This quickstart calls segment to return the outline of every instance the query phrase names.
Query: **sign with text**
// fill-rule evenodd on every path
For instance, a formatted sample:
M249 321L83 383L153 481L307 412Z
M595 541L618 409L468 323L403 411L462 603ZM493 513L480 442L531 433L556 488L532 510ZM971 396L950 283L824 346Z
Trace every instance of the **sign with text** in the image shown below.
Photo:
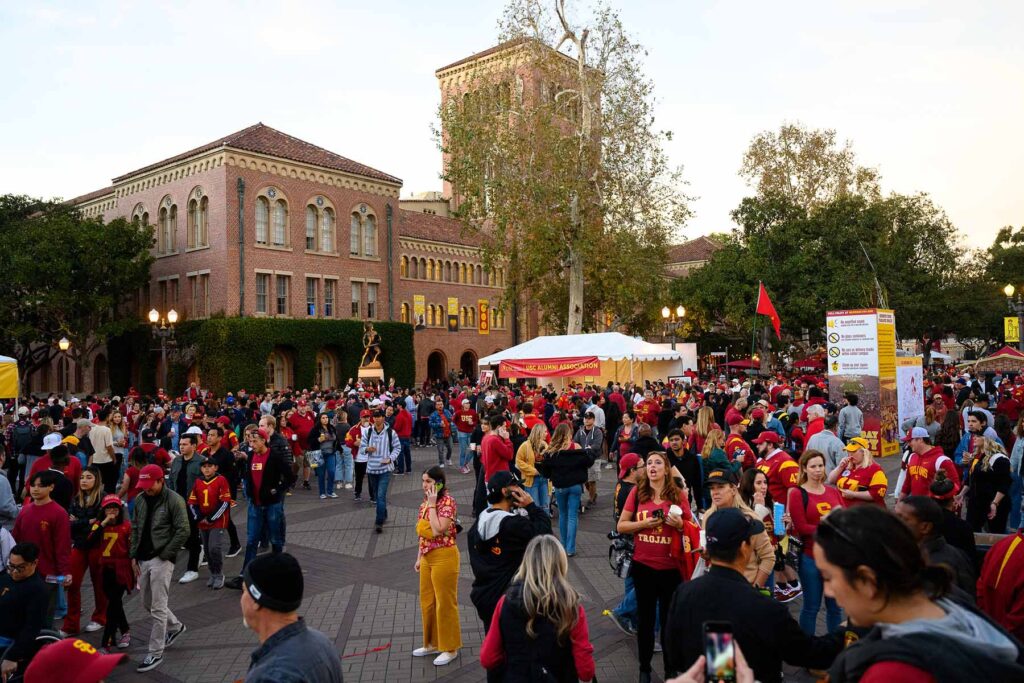
M484 370L480 372L478 380L478 387L484 388L488 387L494 383L494 370Z
M588 357L533 359L522 359L501 361L499 367L499 376L504 377L514 376L519 377L555 377L595 375L600 375L600 360L595 356Z
M922 359L916 355L909 357L899 357L895 359L896 366L898 409L898 422L902 431L904 422L924 415L925 410Z
M859 396L859 405L864 415L864 430L862 434L869 442L876 457L899 453L899 432L897 394L896 336L894 311L881 309L857 309L851 310L829 311L826 316L826 341L830 396L830 400L841 405L847 393Z
M1019 321L1017 317L1004 317L1004 334L1006 343L1019 343L1020 339Z

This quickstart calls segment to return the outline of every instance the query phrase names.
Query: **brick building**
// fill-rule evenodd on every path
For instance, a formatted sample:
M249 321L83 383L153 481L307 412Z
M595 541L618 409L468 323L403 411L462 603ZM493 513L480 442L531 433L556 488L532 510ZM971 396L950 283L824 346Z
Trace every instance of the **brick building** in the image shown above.
M113 179L111 187L70 200L86 214L137 219L155 226L154 262L151 282L136 298L140 322L152 307L162 312L174 308L182 319L203 319L213 315L300 318L355 318L414 322L418 302L423 302L422 328L415 335L416 379L443 377L451 369L476 374L476 359L512 344L509 326L497 306L504 278L502 271L486 272L475 240L462 236L461 225L449 217L400 208L401 179L259 124ZM67 358L31 379L32 391L105 391L108 360L102 351L91 362L92 372L82 374ZM286 350L276 351L267 360L268 387L288 385L292 379ZM333 376L338 363L325 352L322 384L333 385L346 379ZM458 315L458 331L449 331L448 304ZM480 320L481 301L490 309L485 325Z

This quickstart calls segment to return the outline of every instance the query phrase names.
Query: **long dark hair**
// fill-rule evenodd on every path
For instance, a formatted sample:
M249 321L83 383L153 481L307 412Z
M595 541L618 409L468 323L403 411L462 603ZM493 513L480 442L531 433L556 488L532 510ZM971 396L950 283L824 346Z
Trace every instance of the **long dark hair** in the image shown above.
M928 565L910 529L894 515L873 504L835 510L822 520L816 531L815 541L821 548L828 562L840 567L847 581L852 585L863 578L858 572L863 566L874 572L876 585L886 604L895 597L910 596L921 591L933 599L945 596L951 588L952 574L945 566Z
M739 492L742 499L752 510L754 506L755 483L758 474L767 477L762 471L755 468L750 468L743 473L739 487ZM765 505L769 510L773 510L773 500L769 491L765 491Z
M958 445L961 438L960 419L960 414L955 410L948 410L945 416L936 439L937 445L939 445L947 455L951 455Z
M425 474L436 482L442 484L442 488L438 491L437 498L439 501L444 496L449 495L446 483L446 476L445 471L442 467L435 465L426 470L424 473Z
M651 451L646 458L657 457L661 458L665 465L665 477L661 496L663 500L667 500L674 504L680 505L683 498L682 491L675 481L671 471L672 465L666 453L662 451ZM643 475L639 477L636 485L637 501L643 503L654 499L654 489L646 473L646 467L642 467Z

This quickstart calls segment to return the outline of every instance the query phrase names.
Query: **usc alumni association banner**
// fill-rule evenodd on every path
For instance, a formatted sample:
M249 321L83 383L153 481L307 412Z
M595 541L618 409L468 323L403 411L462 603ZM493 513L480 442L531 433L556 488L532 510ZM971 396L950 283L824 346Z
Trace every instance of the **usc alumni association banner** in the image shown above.
M499 365L499 377L540 377L594 375L600 374L600 362L597 356L583 357L535 359L503 360Z

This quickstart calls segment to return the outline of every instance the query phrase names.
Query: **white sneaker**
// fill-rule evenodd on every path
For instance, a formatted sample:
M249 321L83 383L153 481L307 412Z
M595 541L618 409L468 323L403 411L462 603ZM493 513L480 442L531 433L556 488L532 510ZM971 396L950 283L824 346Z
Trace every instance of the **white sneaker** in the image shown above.
M453 652L443 652L437 657L432 661L435 666L444 666L448 664L454 660L458 657L458 650Z
M350 482L345 484L345 489L349 489L349 490L353 489L353 484Z
M436 648L430 647L421 647L416 649L412 651L412 656L417 657L424 657L430 655L436 654L439 652Z
M195 571L186 571L183 575L179 580L179 584L186 584L194 581L199 578L199 574Z
M86 626L84 630L87 632L95 632L103 629L104 627L103 625L93 621L90 621Z
M319 497L320 500L325 500L327 497L327 495L325 494L321 494Z
M198 566L202 567L204 566L208 566L208 563L204 549L200 549L200 557Z

